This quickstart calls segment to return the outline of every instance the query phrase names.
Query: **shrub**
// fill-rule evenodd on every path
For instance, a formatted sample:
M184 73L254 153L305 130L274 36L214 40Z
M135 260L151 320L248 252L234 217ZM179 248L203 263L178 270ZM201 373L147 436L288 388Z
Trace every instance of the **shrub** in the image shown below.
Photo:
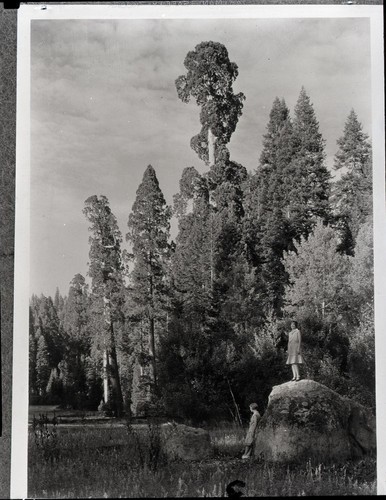
M35 444L37 448L43 456L44 460L52 462L59 459L59 447L57 429L57 420L55 414L51 421L48 416L44 414L40 414L38 418L34 415L33 417L32 428L34 435Z
M130 418L127 418L126 422L126 426L129 446L131 455L137 458L138 467L141 468L147 467L153 472L157 471L159 467L166 465L167 461L167 458L162 448L162 432L160 424L154 421L149 421L145 433L142 433L133 426Z

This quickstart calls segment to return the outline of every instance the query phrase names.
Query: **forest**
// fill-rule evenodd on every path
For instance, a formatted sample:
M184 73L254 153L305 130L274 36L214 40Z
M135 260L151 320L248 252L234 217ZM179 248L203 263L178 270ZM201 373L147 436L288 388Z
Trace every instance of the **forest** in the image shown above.
M185 58L186 73L176 78L176 98L187 104L192 98L198 106L201 131L191 139L190 145L207 167L203 174L192 165L184 168L172 206L167 205L156 175L157 159L145 168L133 205L127 207L127 226L122 233L106 196L90 193L82 211L89 224L88 276L76 273L64 295L58 288L54 297L34 294L30 297L29 348L29 384L30 404L59 404L64 408L99 410L110 417L160 415L195 423L223 420L242 421L248 413L248 405L255 400L264 409L273 386L291 379L286 363L287 334L292 320L297 319L302 336L304 361L301 374L375 410L375 359L373 304L372 158L371 142L354 110L349 111L336 147L333 169L327 168L325 145L310 95L302 88L293 112L279 96L272 103L265 135L256 139L256 168L251 173L232 159L227 146L242 114L244 94L235 94L232 87L238 75L237 63L231 62L224 44L202 41ZM171 218L176 217L179 229L175 238L170 238Z

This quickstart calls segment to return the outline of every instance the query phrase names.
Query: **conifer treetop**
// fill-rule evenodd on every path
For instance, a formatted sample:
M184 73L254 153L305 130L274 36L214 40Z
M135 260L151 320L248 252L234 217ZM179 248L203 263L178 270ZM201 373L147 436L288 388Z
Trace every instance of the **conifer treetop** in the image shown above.
M184 64L188 74L179 76L175 81L178 97L187 104L192 96L196 101L197 105L201 106L200 120L202 127L200 133L191 139L191 147L198 155L202 159L207 163L209 162L209 146L208 131L215 136L216 158L220 150L228 143L242 113L243 101L245 97L243 93L234 94L232 85L238 75L238 68L236 63L230 61L226 47L217 41L202 42L196 46L194 51L189 51L185 59Z
M343 135L337 140L337 143L339 148L334 159L334 168L337 170L345 168L356 174L364 174L364 165L370 160L371 152L371 146L369 140L369 136L362 131L362 126L354 109L351 110L345 123Z

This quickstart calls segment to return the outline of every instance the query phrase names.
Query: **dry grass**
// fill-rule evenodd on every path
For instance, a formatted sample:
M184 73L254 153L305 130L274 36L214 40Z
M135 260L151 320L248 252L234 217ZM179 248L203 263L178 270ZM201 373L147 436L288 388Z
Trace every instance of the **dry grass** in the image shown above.
M244 496L339 495L370 495L376 493L375 478L375 460L371 458L358 462L332 466L319 465L313 468L310 463L299 466L282 466L255 461L241 461L243 431L238 428L218 428L209 430L216 454L213 459L200 462L168 462L162 454L151 457L151 435L147 428L135 429L129 433L124 427L93 428L86 425L82 427L61 429L58 425L57 436L58 453L49 461L36 445L31 430L29 448L29 497L69 498L90 497L211 497L226 496L225 488L231 481L238 479L245 482Z

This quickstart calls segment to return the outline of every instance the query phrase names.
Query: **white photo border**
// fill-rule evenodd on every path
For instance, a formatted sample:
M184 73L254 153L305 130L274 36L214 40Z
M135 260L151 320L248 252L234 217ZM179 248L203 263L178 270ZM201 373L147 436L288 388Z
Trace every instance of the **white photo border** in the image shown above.
M386 349L386 337L383 333L386 325L386 228L385 191L384 75L383 48L383 5L159 5L62 5L29 5L21 4L18 13L17 85L16 192L15 255L14 333L12 408L11 487L11 498L26 498L28 494L27 470L28 464L28 349L29 270L30 222L29 218L30 196L30 88L31 20L90 19L187 19L220 18L224 19L269 18L369 18L371 34L372 124L373 158L374 255L376 358L377 473L377 494L386 494L386 428L383 424L386 419L386 364L384 360Z

